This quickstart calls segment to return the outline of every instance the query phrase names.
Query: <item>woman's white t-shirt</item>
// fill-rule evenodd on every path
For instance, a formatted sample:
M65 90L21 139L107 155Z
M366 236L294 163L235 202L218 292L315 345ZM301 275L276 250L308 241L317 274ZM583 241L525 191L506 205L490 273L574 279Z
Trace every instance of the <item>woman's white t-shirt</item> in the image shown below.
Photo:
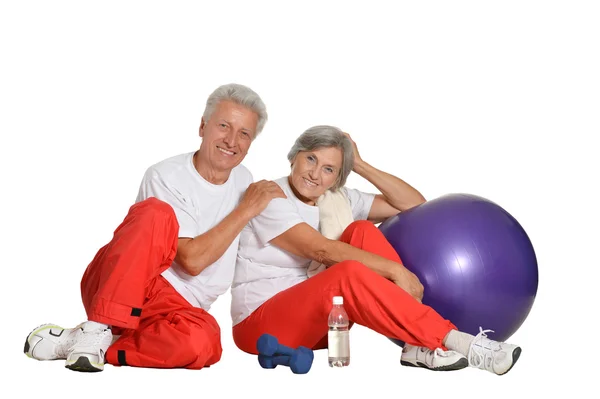
M299 223L306 223L319 231L319 207L305 204L294 195L286 176L275 180L285 193L287 199L279 198L273 199L261 214L252 219L242 231L239 244L234 278L231 290L232 296L231 310L232 324L237 325L265 302L276 294L307 279L307 268L312 260L292 254L269 243L273 239ZM375 195L343 187L349 200L354 220L367 220Z

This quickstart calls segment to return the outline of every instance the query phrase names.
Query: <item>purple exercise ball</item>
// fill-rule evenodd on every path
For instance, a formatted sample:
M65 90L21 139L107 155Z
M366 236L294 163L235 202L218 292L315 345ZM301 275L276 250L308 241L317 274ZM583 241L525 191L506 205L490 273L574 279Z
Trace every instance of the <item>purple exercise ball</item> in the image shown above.
M394 216L381 223L379 228L401 258L405 266L419 278L424 287L423 303L435 309L441 316L455 324L459 330L476 335L480 328L495 330L488 337L498 341L505 341L518 330L529 314L536 296L538 284L538 267L535 253L531 242L521 225L505 210L493 202L478 196L467 194L448 194L417 206ZM402 347L404 343L393 337L387 337Z

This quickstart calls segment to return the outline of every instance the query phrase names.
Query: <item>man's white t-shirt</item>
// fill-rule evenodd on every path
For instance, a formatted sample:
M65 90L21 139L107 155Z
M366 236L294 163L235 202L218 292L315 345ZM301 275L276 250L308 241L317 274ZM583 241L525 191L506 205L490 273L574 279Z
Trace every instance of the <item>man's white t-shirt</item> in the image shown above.
M173 208L180 227L178 236L193 238L206 232L223 220L238 204L247 188L253 182L253 177L246 167L239 165L233 169L227 181L221 185L215 185L205 180L196 170L193 163L194 152L174 156L149 167L142 179L136 203L153 196L167 203ZM216 262L206 268L197 276L188 275L175 261L162 275L191 305L208 310L217 297L228 290L233 280L236 256L239 238L239 234L225 252Z
M231 309L232 325L238 324L274 295L307 279L307 268L312 260L292 254L269 243L270 240L280 235L297 224L305 222L315 229L319 231L319 207L305 204L294 195L286 176L275 181L283 190L288 199L278 198L272 199L263 212L254 218L246 225L241 234L234 279L231 289L232 298ZM354 220L367 220L375 195L348 188L343 188L348 196Z

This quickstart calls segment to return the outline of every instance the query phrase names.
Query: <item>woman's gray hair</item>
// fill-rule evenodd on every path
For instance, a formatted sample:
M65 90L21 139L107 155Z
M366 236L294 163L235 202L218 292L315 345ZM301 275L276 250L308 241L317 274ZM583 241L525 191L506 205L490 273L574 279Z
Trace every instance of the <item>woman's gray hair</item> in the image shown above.
M339 171L336 183L331 187L330 191L336 191L344 186L347 178L354 166L354 153L351 141L339 128L333 126L323 125L311 127L302 133L296 140L288 154L288 159L291 164L299 152L312 151L322 148L331 147L339 148L342 152L342 165Z
M263 129L268 119L266 107L259 95L248 87L240 84L231 83L231 84L222 85L213 91L207 100L203 116L205 121L209 120L218 103L222 101L231 101L250 109L258 115L258 120L255 135L255 139Z

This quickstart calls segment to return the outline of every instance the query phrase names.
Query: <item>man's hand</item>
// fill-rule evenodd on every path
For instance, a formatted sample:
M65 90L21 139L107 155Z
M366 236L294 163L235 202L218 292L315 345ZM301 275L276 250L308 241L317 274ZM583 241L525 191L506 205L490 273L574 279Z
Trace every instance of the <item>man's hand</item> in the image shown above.
M280 186L272 181L262 180L257 182L250 184L244 194L239 206L245 210L250 218L255 217L263 211L272 199L277 198L287 198Z
M416 299L418 302L422 302L424 290L423 286L416 275L408 270L403 265L393 280L393 282L403 289Z

